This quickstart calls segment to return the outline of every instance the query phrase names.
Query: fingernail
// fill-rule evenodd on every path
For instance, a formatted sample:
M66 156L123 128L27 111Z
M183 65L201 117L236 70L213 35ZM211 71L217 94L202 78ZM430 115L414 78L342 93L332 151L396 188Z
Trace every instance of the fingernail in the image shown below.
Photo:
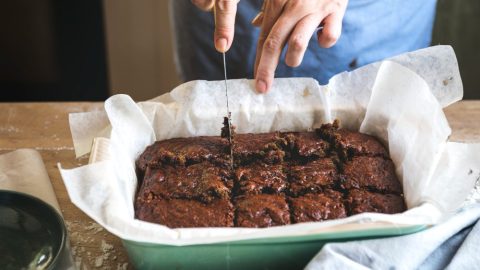
M220 52L225 52L227 47L227 39L223 38L218 38L216 41L215 45L216 49Z
M257 79L256 84L256 88L257 92L262 93L266 93L267 91L267 84L265 83L266 82L260 79Z

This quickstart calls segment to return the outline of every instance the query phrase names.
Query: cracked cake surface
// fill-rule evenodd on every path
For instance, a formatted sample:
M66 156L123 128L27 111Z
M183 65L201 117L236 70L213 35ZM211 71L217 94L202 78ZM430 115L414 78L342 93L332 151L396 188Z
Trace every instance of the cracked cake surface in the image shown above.
M210 136L170 139L156 142L146 148L136 161L138 185L134 203L135 217L141 220L157 223L173 228L196 227L244 227L259 228L303 222L317 222L341 218L365 212L398 213L406 210L402 187L395 173L395 167L382 143L372 136L341 128L337 122L326 124L311 132L274 132L258 134L237 134L232 127L233 140L232 149L234 159L233 168L229 158L230 148L225 122L221 136Z

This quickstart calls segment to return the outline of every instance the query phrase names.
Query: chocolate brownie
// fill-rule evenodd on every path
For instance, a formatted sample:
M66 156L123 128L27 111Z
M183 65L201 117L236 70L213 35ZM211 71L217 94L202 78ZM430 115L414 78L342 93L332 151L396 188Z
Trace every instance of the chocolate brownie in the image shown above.
M137 219L160 224L173 228L198 227L231 227L234 225L233 220L233 207L229 200L221 199L217 199L209 203L205 203L193 200L155 198L148 201L141 200L137 200L135 212Z
M290 224L290 217L289 208L284 196L282 195L260 194L255 195L250 195L238 197L236 200L236 213L235 226L242 227L267 227Z
M205 162L191 165L187 167L177 167L166 165L159 167L148 167L144 179L143 184L138 192L139 196L145 196L151 193L155 196L168 199L172 198L191 199L197 199L206 202L219 198L229 199L233 185L233 181L228 170Z
M357 155L377 156L388 157L388 153L386 149L375 137L362 133L338 128L338 122L334 122L333 124L328 124L324 125L319 129L317 131L321 136L327 139L330 143L334 144L334 147L342 158L347 159Z
M278 163L282 161L285 155L282 145L286 145L285 139L281 138L278 132L273 133L253 134L236 134L233 146L233 151L234 159L237 164L246 164L256 160L260 160L269 163Z
M295 165L290 168L290 185L289 192L294 196L298 196L310 192L316 192L320 191L324 188L329 188L334 186L337 181L337 169L332 159L328 158L320 158L322 159L315 160L304 165Z
M181 138L170 139L162 141L158 141L147 147L145 151L141 154L136 163L137 167L140 171L145 171L147 166L154 166L161 163L172 164L178 164L183 165L187 163L198 163L204 161L216 161L222 163L228 162L228 141L218 136L212 136L210 137L205 136L201 137Z
M329 146L329 143L324 140L318 136L315 132L290 132L284 134L284 138L286 139L288 146L293 155L297 155L301 157L326 157Z
M365 212L397 213L405 210L402 187L396 176L393 162L389 159L387 150L372 136L339 128L338 122L324 125L313 132L300 132L252 134L236 134L234 128L230 129L225 117L221 134L225 138L215 137L177 138L157 142L146 149L136 162L139 186L135 201L135 216L142 220L163 224L173 228L182 227L268 227L300 222L319 221L345 217L349 215ZM232 148L226 138L232 132ZM229 156L231 149L234 156L234 165Z
M354 189L349 191L347 198L347 203L350 215L357 214L365 212L372 212L392 214L404 212L406 208L403 197L398 195L390 194L383 194L371 192L364 190L360 190Z
M236 180L240 194L249 194L272 193L277 194L284 191L287 186L287 178L282 165L269 165L262 163L253 163L236 169Z
M341 186L346 189L358 188L385 193L402 194L402 187L395 173L395 168L393 163L391 160L380 157L358 156L347 162L346 162L343 168L343 173L341 179Z
M343 202L342 193L327 188L323 193L312 193L301 196L297 198L290 198L290 207L294 223L316 221L320 221L341 218L348 216Z

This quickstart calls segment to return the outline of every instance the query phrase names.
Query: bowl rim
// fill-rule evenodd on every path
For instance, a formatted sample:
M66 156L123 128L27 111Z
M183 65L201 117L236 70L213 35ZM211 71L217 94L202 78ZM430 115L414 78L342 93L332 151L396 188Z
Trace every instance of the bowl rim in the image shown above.
M32 195L26 193L15 191L10 190L0 189L0 196L5 194L16 198L29 200L31 202L37 204L53 215L60 228L61 237L59 247L47 269L52 270L56 267L59 261L62 254L66 247L67 235L67 231L65 223L63 218L57 210L52 206L48 203Z

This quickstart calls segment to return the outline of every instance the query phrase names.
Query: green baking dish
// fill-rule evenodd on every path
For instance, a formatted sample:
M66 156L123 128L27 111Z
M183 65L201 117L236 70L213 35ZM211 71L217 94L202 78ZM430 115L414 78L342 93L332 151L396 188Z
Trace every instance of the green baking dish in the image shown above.
M123 244L127 250L130 260L136 269L302 269L326 243L404 235L420 231L428 227L427 225L411 225L405 226L389 225L363 229L349 229L337 231L332 231L304 236L282 237L266 238L209 244L182 246L175 246L137 242L123 239Z

